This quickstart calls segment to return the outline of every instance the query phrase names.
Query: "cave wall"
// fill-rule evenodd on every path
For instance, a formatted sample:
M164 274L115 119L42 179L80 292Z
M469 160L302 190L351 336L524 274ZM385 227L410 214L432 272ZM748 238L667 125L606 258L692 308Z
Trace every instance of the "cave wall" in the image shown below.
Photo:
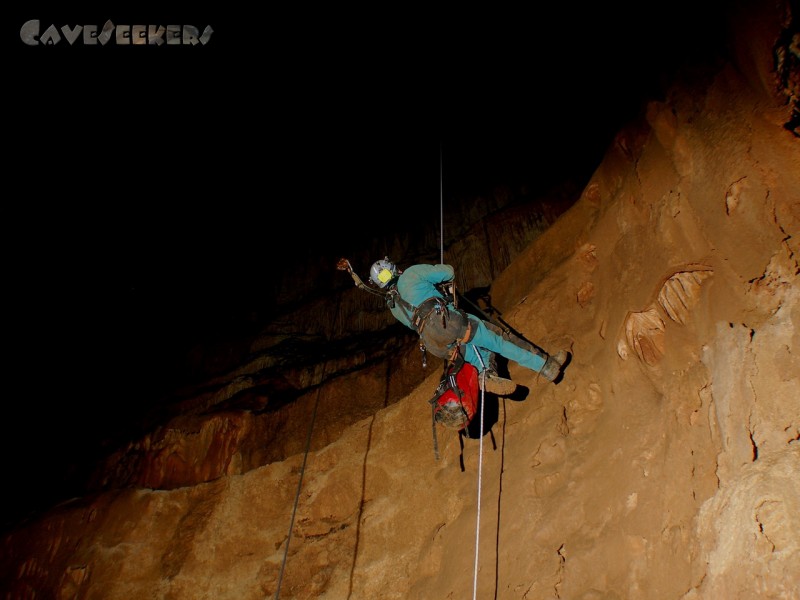
M253 383L279 358L260 351L273 343L262 338L251 362L182 393L173 421L126 448L101 470L98 491L71 501L5 535L0 559L3 588L10 597L132 598L262 598L280 591L283 598L339 597L420 598L470 595L475 552L480 551L479 596L505 598L794 598L800 586L799 560L800 428L798 341L800 251L800 149L797 136L786 127L795 111L770 64L787 23L780 13L758 13L749 48L763 49L751 66L729 63L694 82L676 86L667 100L650 103L643 120L623 130L575 204L520 250L491 282L491 299L514 326L547 348L569 347L575 354L564 381L555 387L512 365L512 375L529 394L485 402L492 432L461 445L455 432L440 431L440 462L433 455L428 398L438 379L437 370L421 371L413 342L392 349L392 362L350 352L282 372L285 388L303 393L269 412L273 381L265 375L265 392ZM400 355L412 375L398 380L392 366ZM477 263L475 283L493 271L488 261ZM306 435L314 418L314 437L306 455ZM283 443L269 446L283 432Z

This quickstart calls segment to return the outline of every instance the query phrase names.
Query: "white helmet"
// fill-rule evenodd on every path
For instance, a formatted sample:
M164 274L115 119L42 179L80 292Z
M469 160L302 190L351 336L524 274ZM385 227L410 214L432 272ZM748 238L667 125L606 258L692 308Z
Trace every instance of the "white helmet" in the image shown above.
M387 255L384 259L376 261L372 266L370 270L370 278L372 282L380 288L384 288L393 279L397 276L397 269L395 264L391 262Z

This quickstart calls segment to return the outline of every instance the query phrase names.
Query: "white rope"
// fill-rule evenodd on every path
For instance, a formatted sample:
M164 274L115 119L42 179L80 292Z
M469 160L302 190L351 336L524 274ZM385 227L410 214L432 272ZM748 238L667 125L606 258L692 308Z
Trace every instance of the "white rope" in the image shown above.
M486 368L480 355L477 351L473 344L473 349L482 365L481 378L482 378L481 393L480 428L479 458L478 473L477 498L476 526L475 545L475 553L473 583L473 600L477 599L477 583L479 559L479 547L481 507L482 473L483 449L484 409L486 372Z
M473 344L473 350L482 366L481 373L482 382L481 389L480 431L477 499L476 529L475 546L475 553L473 583L473 600L477 599L477 582L479 558L479 542L481 510L482 471L483 453L483 445L485 382L486 367L480 354ZM444 264L444 228L443 205L442 161L441 144L440 146L440 242L441 264ZM455 297L455 291L453 295Z
M444 228L443 205L443 192L442 169L442 158L441 143L440 145L440 257L440 264L444 264Z

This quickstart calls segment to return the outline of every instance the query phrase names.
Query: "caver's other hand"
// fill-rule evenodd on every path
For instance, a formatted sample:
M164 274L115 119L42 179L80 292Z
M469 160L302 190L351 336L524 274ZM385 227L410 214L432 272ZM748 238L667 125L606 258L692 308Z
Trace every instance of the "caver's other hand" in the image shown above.
M337 269L340 270L346 271L350 273L352 272L352 268L350 264L348 259L344 258L341 258L337 263Z

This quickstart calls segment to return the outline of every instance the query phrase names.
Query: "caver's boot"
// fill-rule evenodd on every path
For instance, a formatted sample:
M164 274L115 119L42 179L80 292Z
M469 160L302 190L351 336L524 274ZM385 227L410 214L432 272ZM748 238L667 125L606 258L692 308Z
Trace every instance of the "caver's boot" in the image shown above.
M568 351L563 350L554 355L549 355L546 360L544 365L540 371L539 374L548 381L553 382L560 376L570 356Z
M485 373L485 382L484 391L490 393L500 396L506 396L512 394L516 389L517 385L509 379L501 377L497 374L497 361L496 354L493 352L489 354L489 364ZM479 384L483 386L484 377L482 374L479 378Z
M484 391L495 394L499 396L506 396L512 394L516 389L517 385L512 380L501 377L494 371L487 371L485 374L485 382ZM480 376L478 381L483 382L484 376Z

